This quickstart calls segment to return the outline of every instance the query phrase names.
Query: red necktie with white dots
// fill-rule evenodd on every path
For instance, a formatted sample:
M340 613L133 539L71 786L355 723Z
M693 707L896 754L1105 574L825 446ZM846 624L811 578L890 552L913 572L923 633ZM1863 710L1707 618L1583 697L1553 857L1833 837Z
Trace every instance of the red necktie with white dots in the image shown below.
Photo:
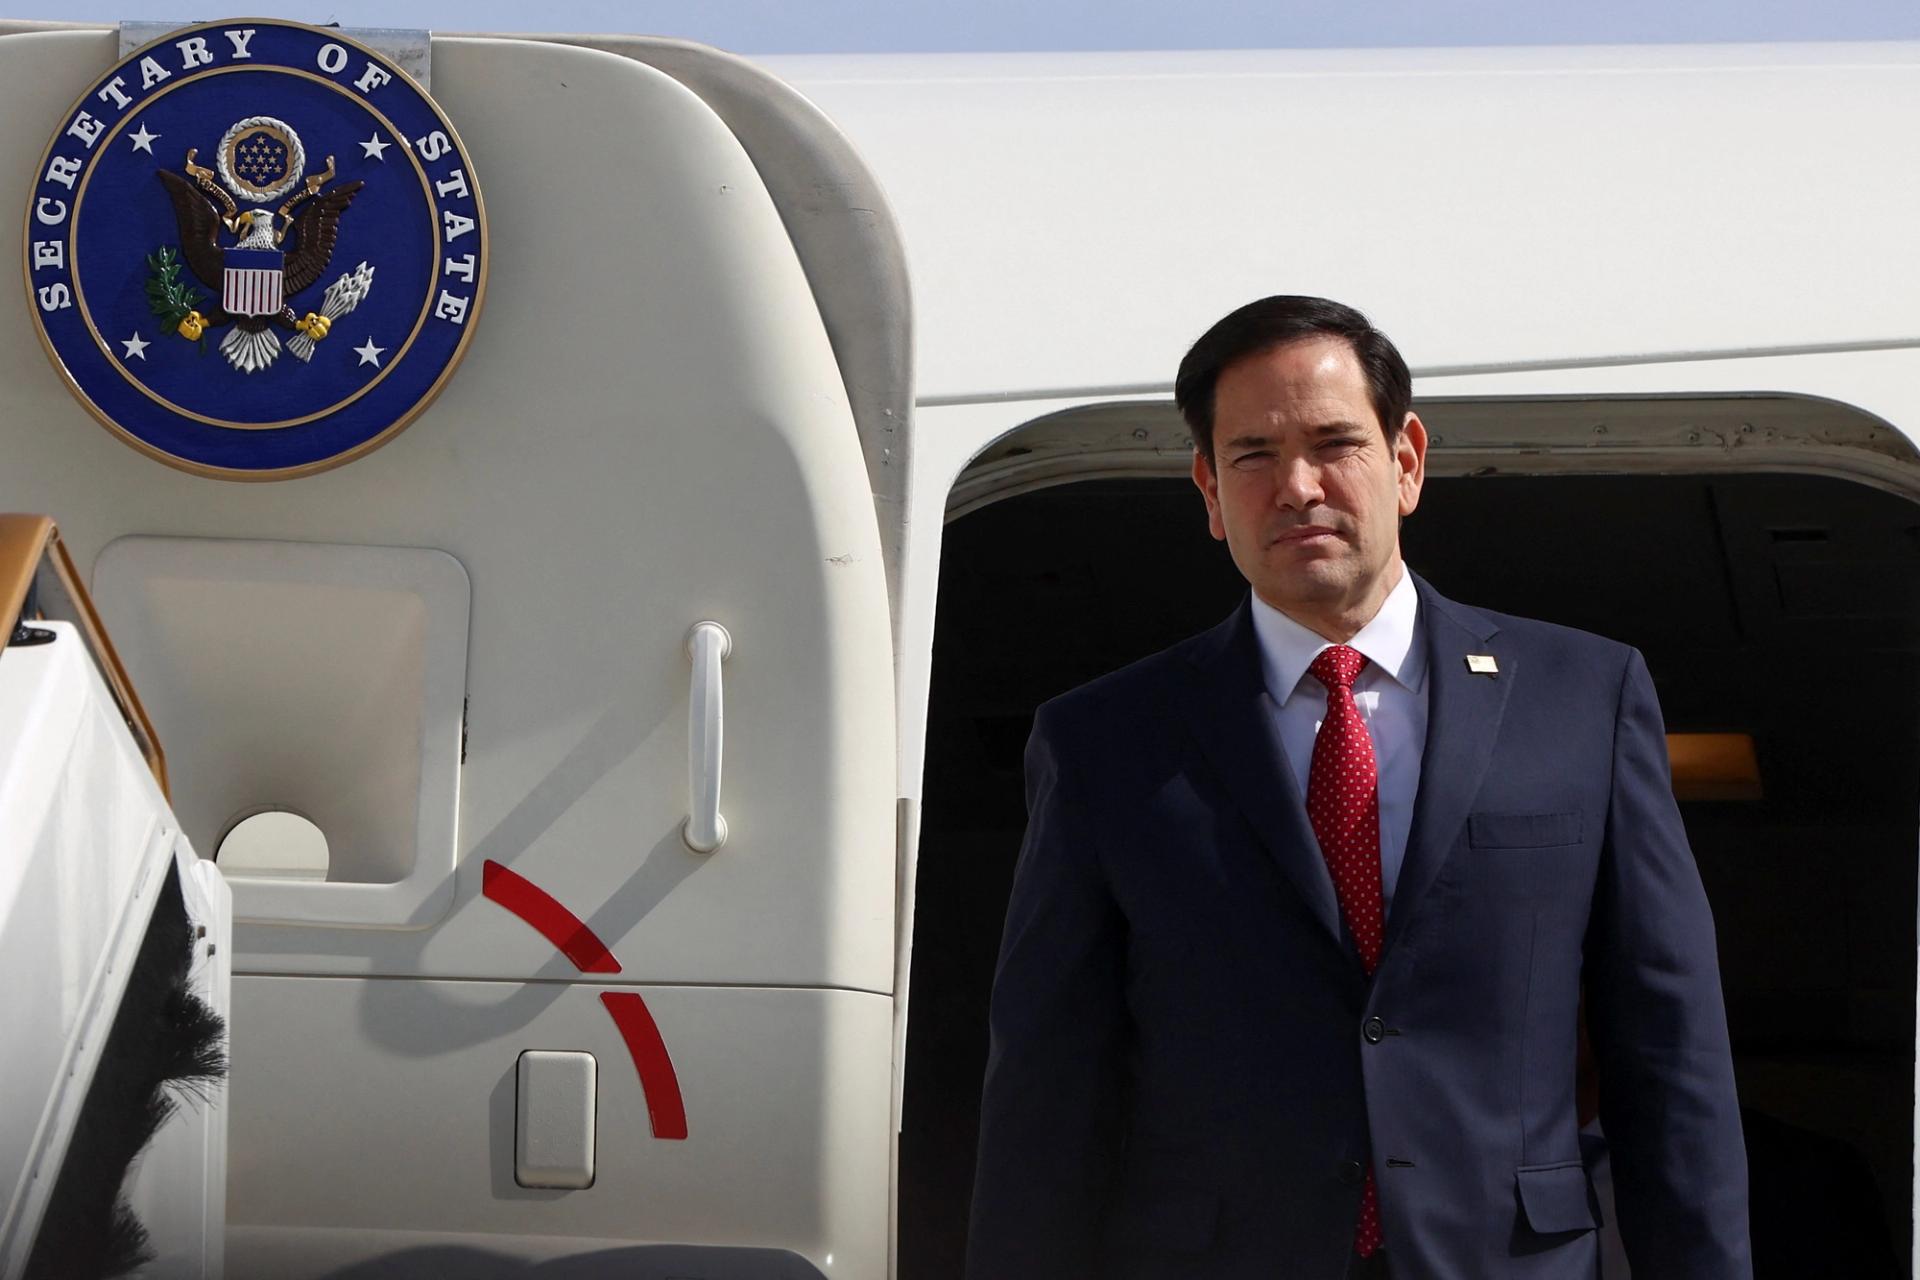
M1363 969L1371 977L1380 959L1384 929L1377 766L1372 741L1362 721L1350 688L1368 660L1349 646L1337 645L1320 652L1308 672L1327 687L1327 711L1313 748L1306 798L1308 817L1330 870L1342 916L1355 939ZM1379 1249L1382 1239L1377 1192L1369 1160L1354 1241L1355 1252L1365 1259Z

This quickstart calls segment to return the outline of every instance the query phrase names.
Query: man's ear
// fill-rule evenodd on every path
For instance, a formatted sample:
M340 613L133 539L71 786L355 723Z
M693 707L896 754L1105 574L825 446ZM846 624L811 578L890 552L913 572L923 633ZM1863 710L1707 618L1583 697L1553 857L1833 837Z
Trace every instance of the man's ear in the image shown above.
M1209 531L1216 540L1225 540L1226 532L1221 513L1217 476L1206 454L1196 448L1193 459L1192 478L1204 497L1208 516Z
M1416 414L1409 411L1402 429L1393 447L1399 469L1398 484L1398 512L1403 517L1412 514L1417 507L1424 480L1424 462L1429 441L1424 425Z

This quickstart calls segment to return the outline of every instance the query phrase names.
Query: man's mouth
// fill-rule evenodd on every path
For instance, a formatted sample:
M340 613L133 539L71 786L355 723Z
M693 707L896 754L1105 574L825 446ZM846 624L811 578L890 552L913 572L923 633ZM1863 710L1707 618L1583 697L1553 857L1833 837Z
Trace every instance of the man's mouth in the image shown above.
M1334 529L1323 526L1298 526L1278 532L1271 540L1271 545L1282 545L1310 543L1339 536Z

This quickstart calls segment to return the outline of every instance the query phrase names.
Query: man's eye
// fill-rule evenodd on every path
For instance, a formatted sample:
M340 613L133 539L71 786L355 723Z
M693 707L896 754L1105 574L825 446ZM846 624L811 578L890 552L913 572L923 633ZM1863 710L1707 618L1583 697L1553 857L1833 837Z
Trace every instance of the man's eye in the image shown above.
M1341 437L1321 441L1320 448L1324 451L1339 452L1353 449L1359 445L1359 440L1349 437Z
M1237 468L1249 468L1262 465L1272 457L1271 452L1262 450L1245 453L1236 456L1233 460L1233 465Z

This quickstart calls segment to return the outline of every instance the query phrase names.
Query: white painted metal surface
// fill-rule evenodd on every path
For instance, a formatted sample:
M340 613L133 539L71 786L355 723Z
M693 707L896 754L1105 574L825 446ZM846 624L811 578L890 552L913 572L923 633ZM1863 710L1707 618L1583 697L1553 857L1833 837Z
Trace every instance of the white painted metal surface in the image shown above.
M641 987L681 1075L690 1137L677 1143L652 1138L646 1100L628 1054L592 991L575 984L299 978L236 975L233 1086L229 1269L235 1276L319 1274L401 1248L460 1246L486 1258L539 1258L618 1243L685 1243L792 1253L827 1276L876 1277L886 1274L890 999L868 993L774 988ZM592 1054L600 1065L595 1184L578 1193L522 1188L514 1180L515 1078L521 1049L563 1045ZM709 1268L740 1280L783 1280L808 1274L787 1257ZM443 1274L462 1273L458 1254L440 1257ZM700 1275L698 1255L686 1257L686 1274ZM289 1106L290 1081L299 1081L298 1103Z
M1920 45L1866 44L768 58L844 128L882 180L902 225L915 293L921 403L1167 388L1184 345L1231 307L1271 292L1325 293L1366 309L1424 371L1459 371L1920 340L1920 246L1908 232L1920 171L1884 159L1920 99Z

